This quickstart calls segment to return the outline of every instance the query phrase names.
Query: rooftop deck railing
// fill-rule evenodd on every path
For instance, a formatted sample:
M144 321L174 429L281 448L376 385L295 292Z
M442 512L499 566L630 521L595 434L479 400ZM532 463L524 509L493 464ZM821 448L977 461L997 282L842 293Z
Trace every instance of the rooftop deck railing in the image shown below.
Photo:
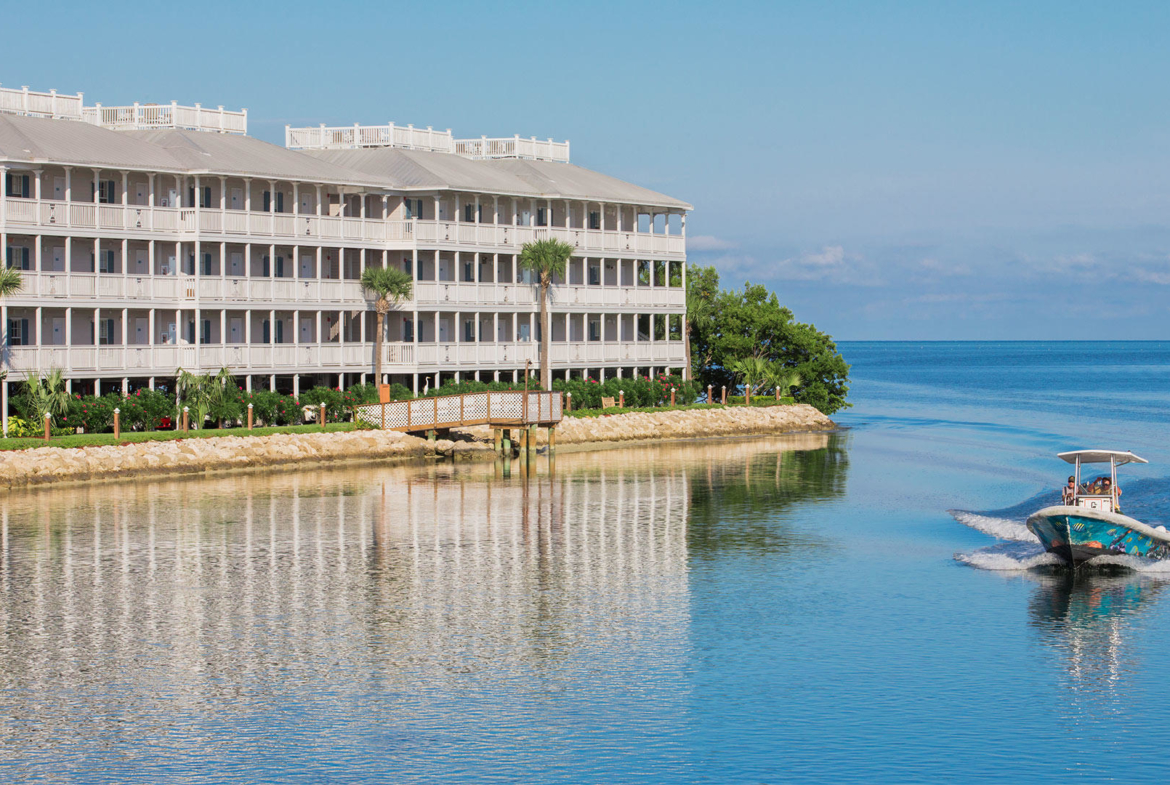
M388 147L450 153L453 148L451 130L437 131L430 127L416 129L413 125L401 126L390 123L382 126L362 126L356 123L352 126L334 127L325 126L294 128L286 125L286 147L290 149L351 149L381 147Z
M0 113L61 119L81 119L83 108L83 94L79 93L75 95L59 94L54 90L47 92L30 91L26 85L20 89L0 88Z
M477 139L463 139L455 140L455 152L460 155L476 159L512 158L561 162L567 163L570 159L570 151L569 142L554 142L551 138L547 140L539 140L534 137L524 138L516 135L510 138L495 138L481 137Z
M214 109L205 108L199 104L183 106L173 102L169 104L136 104L125 106L103 106L99 103L92 107L84 107L81 118L92 124L114 130L148 130L166 128L218 132L243 135L247 133L247 110L229 111L220 106Z

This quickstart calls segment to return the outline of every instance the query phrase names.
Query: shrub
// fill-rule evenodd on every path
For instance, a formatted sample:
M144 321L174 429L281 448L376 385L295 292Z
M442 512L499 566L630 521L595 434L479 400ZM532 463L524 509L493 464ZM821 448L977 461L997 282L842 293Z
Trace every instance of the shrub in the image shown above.
M313 408L315 415L319 412L320 403L326 403L326 422L341 422L346 411L346 405L344 395L340 390L321 386L317 386L301 393L300 400L302 407L309 406Z
M120 408L123 401L122 395L116 393L109 393L101 397L87 396L74 398L75 403L71 405L70 417L67 422L63 423L69 427L79 426L83 428L85 433L101 433L112 430L113 418L113 412L115 408Z
M276 425L287 425L300 422L301 418L300 403L292 396L282 395L272 391L260 390L244 396L242 400L242 405L245 410L248 403L252 403L254 419L260 424L271 426Z
M158 430L163 419L172 417L174 410L174 399L168 394L157 390L139 389L121 401L121 424L125 430L144 431Z
M8 421L8 438L19 438L34 437L43 435L43 424L40 430L36 429L26 420L16 416L11 416Z

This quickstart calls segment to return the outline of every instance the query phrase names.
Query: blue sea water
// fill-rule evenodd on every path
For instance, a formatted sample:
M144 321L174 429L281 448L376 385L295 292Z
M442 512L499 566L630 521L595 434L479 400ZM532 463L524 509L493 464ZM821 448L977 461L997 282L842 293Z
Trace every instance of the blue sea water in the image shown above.
M1152 462L1120 470L1128 513L1150 521L1170 521L1170 448L1165 439L1170 383L1170 343L842 343L854 383L841 434L683 443L540 458L533 476L488 465L412 469L378 466L36 490L0 498L0 780L7 782L929 782L1165 782L1170 766L1158 743L1170 719L1160 659L1170 651L1170 570L1122 568L1078 574L1053 569L1021 524L1027 514L1053 498L1068 469L1054 453L1087 445L1131 449Z

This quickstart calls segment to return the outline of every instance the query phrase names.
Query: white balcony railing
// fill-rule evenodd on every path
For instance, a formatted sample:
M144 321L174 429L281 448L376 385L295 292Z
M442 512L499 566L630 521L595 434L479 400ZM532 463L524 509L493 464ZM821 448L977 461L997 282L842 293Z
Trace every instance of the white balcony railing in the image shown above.
M685 289L679 287L554 285L551 294L552 303L556 308L575 307L610 307L685 308ZM538 302L537 289L532 284L510 283L431 281L417 281L414 286L415 301L419 306L442 305L515 305L528 306Z
M20 89L0 88L0 113L52 118L78 120L82 118L83 104L83 94L79 93L75 95L59 94L54 90L47 92L30 91L27 86Z
M350 343L159 345L16 346L3 349L3 364L15 379L52 368L68 373L107 374L112 377L166 376L181 367L188 370L215 370L224 367L241 374L277 371L306 373L330 369L361 373L373 371L374 343ZM526 361L539 362L539 343L522 341L518 342L424 343L383 343L383 371L389 373L464 369L521 368ZM549 356L554 367L618 365L624 363L665 365L682 364L685 360L681 341L637 342L552 342Z
M286 125L286 147L290 149L350 149L380 147L389 147L449 153L453 150L451 130L437 131L430 127L416 129L413 125L401 126L391 123L382 126L362 126L358 124L351 126L331 127L325 126L293 128Z
M516 249L533 240L554 237L573 246L576 250L597 255L662 255L680 257L686 254L685 235L652 234L643 232L590 230L577 228L515 226L506 224L411 220L407 221L231 210L154 207L143 205L97 204L88 202L7 198L6 220L9 225L57 229L106 230L110 231L171 232L180 237L249 238L279 239L291 242L302 239L331 242L349 241L408 248L418 247Z
M247 110L229 111L220 106L214 109L205 108L199 104L184 106L172 102L168 104L136 104L125 106L103 106L99 103L92 107L84 107L81 118L92 124L113 130L149 130L161 128L170 128L236 134L247 134Z
M492 138L485 137L455 140L455 153L472 159L488 159L511 158L550 161L567 163L570 159L570 142L554 142L551 138L547 140L539 140L535 137L525 138L515 135L514 137Z

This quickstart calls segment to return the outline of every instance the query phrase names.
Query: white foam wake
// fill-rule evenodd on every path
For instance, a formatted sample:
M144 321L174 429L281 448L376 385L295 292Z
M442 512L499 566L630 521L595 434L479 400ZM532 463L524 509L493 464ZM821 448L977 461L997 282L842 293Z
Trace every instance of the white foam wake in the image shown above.
M1063 560L1055 555L1039 549L1031 549L1026 552L1012 552L990 549L983 549L970 553L955 553L954 559L977 569L1001 572L1025 571L1038 567L1064 564Z
M996 518L958 510L949 511L957 521L969 527L998 539L1015 542L1038 543L1037 537L1028 530L1025 525L1021 522L1003 518Z
M1100 556L1092 559L1085 564L1093 567L1112 566L1119 566L1138 572L1152 575L1170 577L1170 560L1155 561L1130 555L1110 555L1108 556Z

